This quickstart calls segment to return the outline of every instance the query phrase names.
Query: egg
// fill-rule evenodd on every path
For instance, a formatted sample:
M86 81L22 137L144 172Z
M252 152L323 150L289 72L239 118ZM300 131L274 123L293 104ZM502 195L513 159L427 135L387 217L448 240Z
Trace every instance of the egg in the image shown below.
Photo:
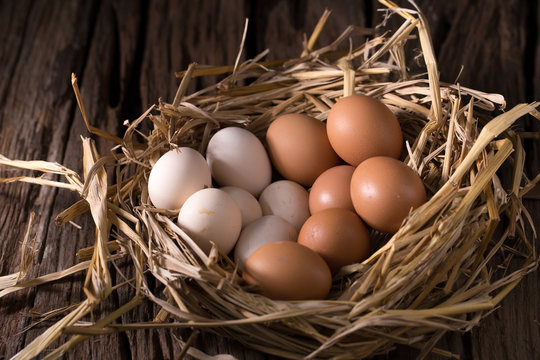
M261 141L252 133L245 129L237 127L226 127L216 132L211 138L207 146L206 157L214 180L221 186L235 186L246 190L255 196L259 196L260 192L271 182L272 171L269 157Z
M367 258L370 252L370 246L369 231L360 218L354 211L338 208L328 208L314 214L305 222L300 231L298 238L298 243L306 246L321 255L327 263L333 274L337 273L341 267L351 264L359 262Z
M340 98L332 107L328 113L327 122L328 137L332 147L341 158L351 165L356 166L369 157L378 156L387 156L399 159L402 149L403 137L398 120L386 105L377 99L359 94Z
M263 215L276 215L281 217L285 220L289 222L299 231L306 219L310 216L309 207L309 196L307 190L297 183L289 180L280 180L272 183L264 189L259 198L259 202L262 209Z
M179 209L191 194L206 187L211 187L211 173L206 161L202 155L197 151L191 148L185 147L181 147L169 151L162 155L153 166L148 179L148 191L151 202L155 207L170 210L175 210Z
M294 181L305 186L311 186L317 177L328 168L338 165L341 161L331 146L327 136L325 123L307 115L301 114L286 114L275 119L268 128L266 135L266 139L268 150L272 163L279 173L286 179Z
M295 300L324 299L328 294L331 288L331 272L323 258L318 254L310 249L296 242L280 241L266 244L260 247L247 259L242 276L246 283L257 286L262 294L272 299L279 300Z
M240 234L242 221L240 209L232 197L222 190L215 188L208 188L198 191L191 195L186 201L180 210L177 221L179 225L198 245L204 252L208 254L212 247L212 241L223 253L229 253L233 248Z
M238 265L240 270L243 270L246 261L253 252L261 246L271 242L284 241L297 241L298 233L294 226L285 220L278 216L272 215L267 215L259 218L250 223L247 227L243 229L236 244L234 252L234 257L235 261Z
M350 183L355 167L348 165L340 165L329 169L322 173L315 181L309 192L309 208L311 215L319 211L330 208L342 208L354 211L354 209L350 195Z
M351 181L351 198L355 209L359 216L371 227L382 232L393 233L397 231L404 220L412 210L423 204L426 200L426 192L422 181L418 174L404 163L394 158L380 156L370 158L364 161L355 169Z
M242 220L242 228L243 228L253 221L262 216L262 210L260 205L257 199L250 193L246 190L236 187L230 186L225 187L219 188L224 191L230 195L236 202L240 209Z

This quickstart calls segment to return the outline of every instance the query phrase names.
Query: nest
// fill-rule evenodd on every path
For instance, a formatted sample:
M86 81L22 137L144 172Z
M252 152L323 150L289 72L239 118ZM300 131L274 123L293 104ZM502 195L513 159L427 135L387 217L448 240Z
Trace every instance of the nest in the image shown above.
M523 172L524 154L519 134L509 129L516 120L528 114L538 117L538 103L522 104L495 117L494 112L505 104L502 96L440 82L426 21L419 11L398 9L393 3L381 1L405 20L397 30L367 37L363 43L344 52L338 50L358 29L352 25L330 45L314 50L314 45L330 12L325 12L299 58L269 62L262 61L266 53L231 67L211 67L194 64L176 76L183 78L172 104L161 101L130 123L122 139L90 126L74 76L73 85L88 131L116 143L109 156L100 157L91 139L83 138L83 176L58 164L40 161L18 161L0 157L1 164L64 176L65 182L24 176L1 180L30 182L70 189L79 193L82 199L56 217L61 225L90 210L96 226L95 246L79 251L81 262L70 269L31 280L22 280L30 260L26 240L23 245L21 272L2 278L0 296L86 270L84 289L87 297L14 357L23 358L38 355L64 332L73 335L47 356L54 359L91 335L146 328L174 328L205 329L233 338L256 350L286 358L362 358L390 351L398 343L422 348L421 356L431 351L450 357L451 353L433 347L446 331L465 331L478 324L527 273L537 268L534 226L520 199L540 178L529 179ZM155 209L148 199L147 180L151 167L162 153L177 146L191 146L204 154L210 136L225 126L242 126L262 138L271 121L283 113L305 113L325 122L328 111L338 98L354 93L366 94L380 99L396 114L403 130L407 151L404 161L420 175L428 189L429 201L409 215L397 233L390 236L372 233L376 249L366 261L344 267L335 277L328 299L308 301L275 301L258 294L242 282L235 264L215 247L206 255L175 222L175 213ZM135 293L131 301L101 319L89 321L87 315L114 291L123 286L131 286ZM161 308L156 318L143 323L117 323L118 318L143 301L151 301ZM412 75L406 65L406 43L419 40L426 71ZM131 260L136 275L113 287L108 268L119 258ZM218 74L226 76L214 85L187 95L192 77ZM159 293L154 293L146 282L151 275L161 284ZM108 184L106 166L115 183ZM512 176L505 181L500 170ZM189 352L190 337L184 349Z

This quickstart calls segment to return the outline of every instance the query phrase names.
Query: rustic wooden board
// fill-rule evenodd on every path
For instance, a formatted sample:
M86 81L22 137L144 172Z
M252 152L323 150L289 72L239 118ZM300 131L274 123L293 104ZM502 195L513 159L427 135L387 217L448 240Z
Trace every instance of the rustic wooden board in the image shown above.
M82 2L52 0L36 1L0 1L0 153L11 158L56 161L80 172L81 134L88 136L69 84L72 71L78 75L83 98L92 124L120 135L124 128L123 119L134 119L159 98L171 101L179 84L173 72L184 69L192 62L219 65L235 63L245 19L249 17L249 31L242 59L252 57L269 47L271 60L300 55L302 43L326 7L334 10L319 43L324 44L335 38L350 24L368 27L378 23L382 16L375 1L249 1L235 0L173 1L159 0ZM422 0L417 2L430 22L442 80L452 82L457 79L462 86L505 94L509 106L540 98L540 1L449 1ZM19 264L19 250L31 212L35 213L36 256L28 276L33 277L64 269L77 263L76 250L93 244L94 226L88 214L77 218L74 225L55 226L53 217L79 198L69 191L18 183L0 185L0 276L17 271ZM444 335L437 345L467 359L532 359L540 357L540 307L540 276L538 271L526 277L492 314L469 333ZM0 300L0 315L4 328L0 341L0 358L9 358L39 335L55 318L22 331L37 320L32 314L43 313L82 301L85 297L82 288L83 273L53 284L12 294ZM191 331L140 331L91 338L69 352L67 358L125 359L132 358L173 359L181 352L181 339L186 340ZM244 348L236 342L202 332L193 343L195 347L209 354L227 353L241 359L268 359L272 357ZM540 171L538 141L527 140L525 144L528 156L526 169L533 176ZM156 314L157 308L146 303L122 317L124 321L149 320ZM126 290L112 296L98 310L105 313L129 300L132 293ZM394 359L416 357L419 351L399 346L394 352L380 358ZM540 200L531 200L527 203L534 217L538 233ZM525 121L516 127L538 131L538 121ZM199 79L194 86L201 87L212 83L216 78ZM100 153L107 153L112 144L99 140ZM0 178L21 173L1 167ZM113 277L118 283L123 279L113 268ZM130 268L120 267L129 276Z

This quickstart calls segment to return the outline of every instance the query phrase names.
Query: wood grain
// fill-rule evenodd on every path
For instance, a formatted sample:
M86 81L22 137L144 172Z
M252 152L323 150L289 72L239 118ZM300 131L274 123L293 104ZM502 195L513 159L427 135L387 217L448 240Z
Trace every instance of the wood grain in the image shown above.
M185 69L191 63L222 65L234 63L240 45L245 19L249 17L249 30L242 59L248 59L269 47L269 60L298 56L306 39L326 7L333 11L318 45L324 45L334 39L350 24L367 27L377 24L383 16L376 1L279 1L206 0L197 2L157 0L144 1L108 0L88 2L51 0L38 1L0 1L0 153L11 158L56 161L80 172L81 135L88 136L71 90L70 75L76 72L91 124L119 135L124 131L123 119L133 120L160 98L171 101L179 82L173 72ZM463 86L505 94L508 106L540 98L540 1L451 1L417 0L430 23L442 80L450 82L458 81ZM32 211L37 215L32 229L36 237L36 254L28 276L33 277L64 269L78 262L74 255L77 250L93 243L94 227L87 214L74 220L81 229L71 224L57 227L53 217L79 198L69 191L18 183L0 185L0 276L17 271L19 263L19 248ZM540 359L539 271L525 278L494 312L467 334L445 334L437 345L467 359ZM0 312L5 336L0 336L0 358L9 358L39 335L56 317L22 331L37 320L32 313L43 313L84 300L81 273L65 280L41 287L12 294L0 300ZM181 331L136 331L92 338L69 352L66 359L175 359L192 330ZM235 342L203 331L196 338L193 346L209 354L230 354L239 359L269 359L273 357L245 348ZM538 141L526 140L527 170L531 177L540 171ZM151 303L144 304L122 317L123 322L151 320L158 310ZM134 293L126 289L109 298L95 313L97 317L128 301ZM417 357L419 351L399 346L395 351L378 359L405 359ZM534 216L537 233L540 210L539 201L529 200L526 204ZM517 125L522 129L538 132L538 120L528 120ZM215 77L193 81L192 89L207 86L217 81ZM99 151L107 154L112 144L99 140ZM1 167L0 178L22 173ZM133 273L129 266L119 263L119 269L126 277ZM122 274L111 268L114 281L122 282ZM411 51L411 67L416 61Z

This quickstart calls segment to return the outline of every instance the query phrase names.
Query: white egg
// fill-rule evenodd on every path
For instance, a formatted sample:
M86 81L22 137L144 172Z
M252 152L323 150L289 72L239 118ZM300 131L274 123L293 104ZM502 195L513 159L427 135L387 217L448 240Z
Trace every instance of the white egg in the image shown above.
M228 193L236 202L240 209L242 217L242 228L243 228L250 223L256 219L262 217L262 210L260 205L257 199L250 193L246 190L237 187L231 186L221 187L220 189Z
M237 242L235 248L234 257L235 261L238 265L240 270L243 270L245 263L250 255L261 246L271 242L282 241L297 241L298 233L293 225L277 215L266 215L255 220L243 229Z
M259 139L249 131L238 127L228 127L220 130L213 135L208 144L207 149L206 156L213 177L220 186L235 186L246 190L257 197L261 192L271 181L271 166L269 158L263 145Z
M179 209L188 197L195 192L206 187L211 187L211 173L207 163L203 156L197 151L191 148L185 147L181 147L169 151L160 157L151 170L148 181L148 191L151 202L155 207L170 210L174 210Z
M178 224L199 246L204 252L208 254L212 247L211 242L215 243L222 252L227 253L232 250L240 234L242 221L240 209L232 197L222 190L214 188L207 188L196 192L189 197L180 210L178 218Z
M289 180L281 180L272 183L264 189L259 198L259 202L261 206L264 215L276 215L281 217L292 224L298 232L304 223L310 215L309 208L309 196L307 190L297 183Z

